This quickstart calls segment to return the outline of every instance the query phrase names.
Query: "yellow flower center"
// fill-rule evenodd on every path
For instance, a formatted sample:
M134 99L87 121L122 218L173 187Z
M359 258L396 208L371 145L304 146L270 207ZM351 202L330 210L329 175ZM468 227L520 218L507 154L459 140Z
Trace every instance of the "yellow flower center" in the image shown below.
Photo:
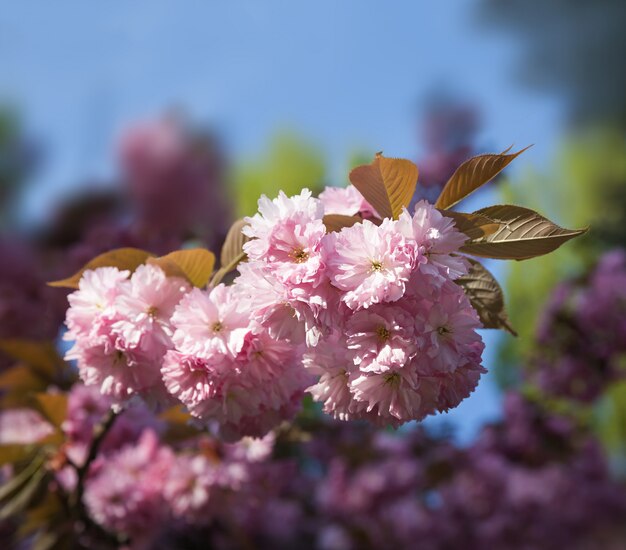
M385 375L384 378L385 384L396 386L399 385L400 380L400 376L398 373L394 372L395 373L390 373Z
M381 325L376 328L376 333L378 336L379 340L383 342L387 341L390 337L390 332L385 326Z
M309 258L309 254L301 247L297 247L291 251L290 256L294 263L302 263L306 262Z

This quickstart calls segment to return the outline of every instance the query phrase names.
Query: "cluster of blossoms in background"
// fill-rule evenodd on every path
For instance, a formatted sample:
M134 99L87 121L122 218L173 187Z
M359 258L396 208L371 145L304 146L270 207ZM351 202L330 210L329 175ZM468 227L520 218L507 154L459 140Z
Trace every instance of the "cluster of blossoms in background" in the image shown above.
M417 203L412 214L405 210L397 220L372 218L377 214L353 186L342 190L329 188L317 200L307 189L294 197L260 198L258 214L245 219L244 233L249 240L242 246L247 258L233 284L190 289L182 279L168 278L158 266L142 265L132 274L112 268L101 268L84 273L79 290L70 296L66 338L77 342L67 357L77 360L81 378L119 401L137 395L165 405L173 398L184 404L192 416L219 428L224 437L261 436L295 413L306 389L324 406L324 411L342 420L365 418L381 425L397 425L454 407L474 389L484 368L480 365L483 344L476 330L482 326L463 289L453 281L468 272L468 261L455 254L468 237L455 229L454 222L425 201ZM364 215L363 222L328 233L323 220L327 214Z
M624 378L626 371L624 360L626 353L626 253L619 249L605 254L584 280L563 282L555 290L540 320L537 338L538 347L531 366L531 377L543 391L550 395L588 402L599 396L610 383Z
M506 395L503 421L486 426L472 445L463 448L447 435L433 436L417 426L401 434L377 431L362 423L338 423L327 418L302 420L293 427L256 440L245 438L231 445L197 430L172 439L169 423L137 402L119 414L103 440L84 480L83 502L94 527L85 530L75 541L84 547L108 549L123 546L134 549L189 548L305 548L329 550L375 549L392 544L399 548L412 548L418 539L423 548L491 548L498 549L619 548L624 536L625 491L611 476L596 440L566 417L550 413L514 392ZM66 453L75 465L83 465L94 438L94 428L107 413L112 401L94 388L76 384L69 394L67 417L62 426L67 439ZM56 483L69 493L77 483L73 468L65 465L55 472ZM30 433L33 440L42 437L41 429Z

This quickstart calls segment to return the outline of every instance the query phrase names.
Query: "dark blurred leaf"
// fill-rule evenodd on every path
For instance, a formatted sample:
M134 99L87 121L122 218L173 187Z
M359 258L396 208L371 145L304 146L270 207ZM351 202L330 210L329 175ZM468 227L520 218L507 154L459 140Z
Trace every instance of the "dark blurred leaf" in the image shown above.
M27 460L30 457L34 456L36 449L33 445L21 444L2 444L0 447L0 465L9 464L13 464Z
M42 341L18 339L4 339L0 341L0 350L13 358L25 363L38 373L49 379L53 377L57 368L63 366L64 363L53 343L49 341Z
M42 390L46 388L46 382L34 373L31 370L27 365L19 364L0 374L0 389L12 392L21 393L25 393Z
M193 418L179 406L175 406L166 410L159 415L159 419L166 423L166 429L163 435L163 440L171 444L186 440L193 437L197 437L200 432L196 427L192 425Z
M351 216L334 214L324 215L323 222L326 227L327 232L335 232L340 230L345 227L351 227L351 226L361 222L364 220L359 216Z
M384 157L378 153L371 164L359 166L350 172L349 177L351 182L382 217L397 219L404 208L408 206L413 196L418 178L418 170L416 165L409 160Z
M48 283L49 286L71 288L76 290L79 286L79 282L84 272L88 270L93 270L100 267L116 267L121 270L128 270L132 272L140 265L144 264L148 258L154 256L150 253L136 248L121 248L106 252L89 261L86 265L73 275L65 279Z
M47 420L51 422L54 427L59 428L65 419L67 414L67 395L60 393L38 393L34 398L37 410L41 412Z
M456 280L456 283L462 287L479 316L484 328L504 329L516 336L517 334L510 324L507 315L504 304L504 297L501 287L491 273L481 264L474 260L470 260L471 266L468 274Z
M147 263L158 266L169 276L186 278L193 286L200 287L204 287L207 283L213 271L215 260L215 256L211 251L201 248L195 248L176 251L164 256L157 258L149 258Z
M54 528L59 519L62 514L62 506L56 493L50 492L45 495L40 503L36 506L28 510L23 521L19 526L18 531L18 535L22 537L27 537L37 531L44 530L50 526Z
M588 229L574 230L563 229L531 209L510 205L497 205L478 210L475 214L487 217L500 225L497 231L474 242L466 244L460 250L471 255L500 259L512 259L521 260L531 258L552 252L564 243L573 238L585 233Z
M72 548L69 540L67 536L55 531L46 531L44 530L37 534L32 543L32 550L63 550L67 548Z
M507 154L508 150L500 154L485 154L474 157L466 161L458 168L445 185L435 204L437 208L447 209L454 205L480 187L491 180L519 155L528 149L527 147L515 153Z

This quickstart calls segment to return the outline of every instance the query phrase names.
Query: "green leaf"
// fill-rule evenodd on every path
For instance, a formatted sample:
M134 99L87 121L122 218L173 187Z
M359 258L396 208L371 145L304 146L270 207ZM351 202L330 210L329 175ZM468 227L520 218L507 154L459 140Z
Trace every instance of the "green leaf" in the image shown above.
M588 229L570 230L562 228L530 209L511 205L500 205L484 208L474 213L486 217L501 225L499 229L493 233L461 247L461 251L476 256L500 259L510 259L523 260L550 253L569 240L585 233Z
M333 214L329 214L324 216L323 221L326 227L327 232L335 232L340 231L343 227L351 227L351 226L361 222L364 220L359 216L353 216Z
M239 262L245 257L243 250L243 245L250 239L241 230L248 224L242 219L241 219L234 222L227 233L220 255L220 267L226 269L228 266L229 270L234 269Z
M350 172L349 177L351 182L382 217L397 219L404 208L408 206L413 196L418 178L418 170L416 165L409 160L401 159L387 158L378 153L371 164L359 166Z
M6 482L0 486L0 503L2 503L9 499L19 491L37 471L42 468L44 461L43 455L39 454L35 454L32 459L25 468L18 472Z
M515 153L507 154L508 150L500 154L487 154L479 155L469 159L459 166L444 187L435 204L437 208L447 209L454 205L483 185L490 181L518 156L529 148L527 147Z
M186 278L193 286L200 287L204 287L207 283L213 271L215 260L215 256L211 251L201 248L195 248L176 251L161 257L148 259L148 263L154 265L159 266L168 276Z
M10 517L21 513L26 509L31 502L38 494L42 488L43 484L49 479L46 471L42 466L32 474L29 478L13 496L9 500L5 501L0 509L0 520L5 520Z
M493 233L499 229L500 225L487 217L472 213L465 213L448 210L443 210L439 209L440 213L447 217L452 218L455 222L455 228L467 235L469 241L473 241L487 236Z
M79 287L79 282L84 272L88 270L92 270L101 267L116 267L121 270L128 270L132 272L140 265L144 264L149 257L154 256L150 253L136 248L121 248L106 252L89 261L86 265L73 275L65 279L48 283L49 286L56 287L62 287L76 289Z
M513 335L517 337L517 334L511 326L505 309L503 291L495 278L483 265L476 261L470 259L471 267L468 274L454 281L463 288L471 303L478 314L484 328L501 329L505 329Z

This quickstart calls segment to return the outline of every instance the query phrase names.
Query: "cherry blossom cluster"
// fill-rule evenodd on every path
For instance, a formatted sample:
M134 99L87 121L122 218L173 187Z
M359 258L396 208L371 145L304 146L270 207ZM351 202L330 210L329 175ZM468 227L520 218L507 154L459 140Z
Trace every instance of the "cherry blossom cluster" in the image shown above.
M160 372L160 367L165 354L172 347L173 326L170 320L177 304L190 289L188 284L180 278L168 278L160 268L152 265L142 265L132 274L113 267L105 267L86 271L79 282L79 289L69 296L70 307L66 317L67 331L64 338L76 342L67 354L67 358L76 361L81 379L88 385L98 385L102 394L110 396L119 404L136 395L155 403L168 403L167 393Z
M562 282L555 288L541 317L537 332L537 346L529 370L529 377L548 395L573 399L588 403L598 398L612 383L624 379L626 374L623 359L626 352L626 321L624 314L626 299L626 252L622 249L614 249L604 254L590 272L581 279Z
M66 356L76 361L81 379L88 385L95 385L118 406L137 396L158 407L181 402L193 416L216 426L224 437L234 439L247 435L263 435L282 421L293 417L311 377L301 367L301 348L289 342L272 337L248 308L242 306L238 287L219 285L208 290L193 289L180 278L168 277L158 266L142 265L131 275L126 271L105 267L86 272L80 282L80 288L69 297L66 338L76 342Z
M248 260L240 265L233 284L191 289L183 279L168 277L155 265L142 265L132 274L111 267L85 272L78 291L70 295L66 338L77 341L67 357L76 360L82 380L120 403L136 395L158 404L180 401L196 419L218 428L223 437L261 436L283 421L293 417L306 390L327 412L342 420L365 418L382 425L397 425L454 407L474 389L483 370L480 364L483 344L476 330L481 322L455 279L467 273L468 263L456 253L466 239L445 216L427 202L418 202L412 214L405 210L397 220L379 219L375 210L352 185L345 189L328 188L316 199L306 189L292 198L280 193L276 199L260 198L258 214L245 219L244 234L249 240L242 246ZM359 223L328 233L323 216L337 214L359 217Z
M419 426L395 433L368 429L364 424L335 422L326 417L299 427L312 437L295 437L288 430L259 439L245 438L234 444L224 443L199 430L185 439L169 439L167 422L158 418L139 402L121 412L104 438L86 476L83 502L90 519L113 536L111 544L96 547L164 548L234 548L244 539L254 548L381 548L392 543L399 548L410 548L416 540L425 540L428 549L467 547L520 548L592 547L599 540L610 549L623 547L626 500L623 483L613 478L598 441L571 419L548 410L516 393L507 393L503 400L503 418L494 424L484 426L470 446L458 446L450 435L435 437ZM93 427L105 416L110 400L93 388L76 384L69 393L68 414L62 428L71 447L78 441L89 446L94 438ZM84 547L94 547L99 533L82 533ZM74 487L66 474L67 467L56 475L68 492ZM85 464L71 454L76 465Z
M228 439L237 439L244 435L262 436L282 421L292 418L297 411L309 381L308 375L301 367L301 348L288 341L274 337L261 321L262 316L247 304L238 285L226 286L222 284L208 290L194 289L183 298L170 320L175 328L173 339L174 347L166 354L162 368L162 375L167 391L185 405L192 416L216 424L222 436Z
M322 403L325 411L342 420L365 418L383 425L396 425L454 407L474 389L483 370L480 363L483 344L476 330L482 325L462 289L453 281L467 272L468 266L463 258L455 254L467 238L456 230L452 221L426 202L418 202L412 215L406 209L398 220L377 220L375 211L351 185L346 190L326 189L317 200L306 189L298 196L289 198L282 194L272 201L263 196L259 202L259 213L245 220L250 224L243 230L251 240L244 245L249 260L235 284L246 287L252 297L267 298L272 290L276 298L267 321L274 331L294 332L285 327L285 315L278 315L276 305L292 310L292 318L302 322L309 347L302 359L306 369L319 379L309 390L315 400ZM329 214L361 215L364 221L331 233L326 232L322 216Z

